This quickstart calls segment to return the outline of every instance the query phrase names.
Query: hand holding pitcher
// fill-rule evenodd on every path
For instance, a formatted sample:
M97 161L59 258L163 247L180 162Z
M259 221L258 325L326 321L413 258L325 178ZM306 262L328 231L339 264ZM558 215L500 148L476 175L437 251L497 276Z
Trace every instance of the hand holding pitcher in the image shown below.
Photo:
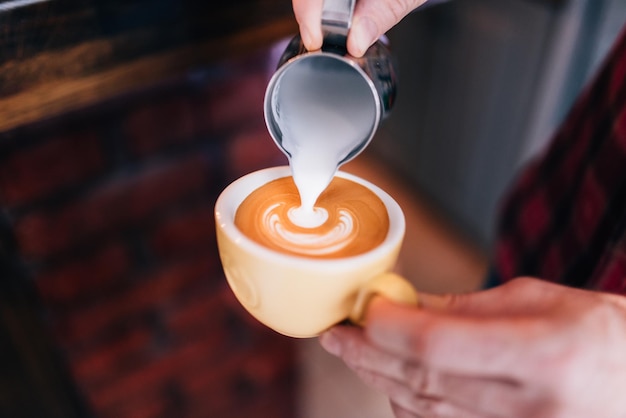
M426 2L426 0L410 0L406 1L384 0L358 0L353 17L351 31L347 38L347 49L350 54L356 57L361 57L367 50L373 44L392 27L413 10ZM322 5L326 6L327 3L335 3L331 0L293 0L293 7L295 15L300 27L300 31L305 47L309 50L316 50L322 48L323 38L323 30L320 24L320 17L322 13ZM431 3L438 0L430 0Z

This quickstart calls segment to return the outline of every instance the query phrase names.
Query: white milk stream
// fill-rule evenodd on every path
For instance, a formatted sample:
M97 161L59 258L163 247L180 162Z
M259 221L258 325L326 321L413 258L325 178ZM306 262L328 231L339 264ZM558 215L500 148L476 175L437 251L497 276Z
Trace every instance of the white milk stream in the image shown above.
M276 108L276 118L282 131L282 146L288 154L292 174L301 199L301 206L289 212L292 223L303 227L312 228L323 224L328 217L324 209L314 207L317 199L330 183L339 166L353 149L369 138L377 121L377 104L372 89L362 75L350 65L337 59L326 57L316 57L316 59L302 60L283 74L273 100L281 106Z

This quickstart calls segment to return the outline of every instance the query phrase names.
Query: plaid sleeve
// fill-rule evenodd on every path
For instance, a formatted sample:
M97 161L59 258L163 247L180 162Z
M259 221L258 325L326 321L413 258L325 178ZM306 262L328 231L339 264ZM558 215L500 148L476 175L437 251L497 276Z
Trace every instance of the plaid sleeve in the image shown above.
M579 98L554 136L545 152L522 172L504 202L499 222L495 253L495 269L502 280L528 275L578 287L586 287L626 294L626 28L596 77Z

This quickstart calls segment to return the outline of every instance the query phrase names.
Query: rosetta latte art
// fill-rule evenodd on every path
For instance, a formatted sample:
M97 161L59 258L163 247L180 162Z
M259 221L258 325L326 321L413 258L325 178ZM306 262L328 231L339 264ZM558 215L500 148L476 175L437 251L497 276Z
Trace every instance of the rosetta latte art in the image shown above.
M372 191L357 183L341 178L335 178L318 199L315 210L325 212L325 221L320 225L312 228L300 226L291 221L290 212L298 208L300 204L299 195L291 177L287 177L270 182L251 193L240 206L235 217L235 224L248 237L266 247L289 254L315 258L337 258L357 255L373 249L383 241L388 231L389 221L384 204Z
M296 252L303 255L316 256L327 255L341 251L355 239L355 216L348 210L338 210L337 216L331 227L320 232L315 228L298 228L290 221L292 208L285 208L285 204L277 203L264 212L262 216L265 231L270 235L274 244L288 251Z

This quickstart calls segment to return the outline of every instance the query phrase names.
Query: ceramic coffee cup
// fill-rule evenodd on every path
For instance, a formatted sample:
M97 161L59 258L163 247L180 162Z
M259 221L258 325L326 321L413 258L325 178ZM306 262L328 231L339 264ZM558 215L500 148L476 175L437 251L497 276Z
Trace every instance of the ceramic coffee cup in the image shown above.
M417 304L417 292L407 280L391 272L396 263L405 232L405 219L400 206L385 192L371 183L348 173L338 172L337 176L359 183L375 193L385 205L389 219L389 231L381 244L362 254L344 258L326 259L315 259L282 253L265 247L250 239L235 226L235 214L239 206L250 193L270 181L291 175L290 167L285 166L265 169L248 174L229 185L221 194L216 202L215 211L217 240L221 260L228 283L239 301L254 317L267 326L284 335L295 337L314 337L334 325L348 319L357 324L361 322L371 296L378 294L398 303Z

